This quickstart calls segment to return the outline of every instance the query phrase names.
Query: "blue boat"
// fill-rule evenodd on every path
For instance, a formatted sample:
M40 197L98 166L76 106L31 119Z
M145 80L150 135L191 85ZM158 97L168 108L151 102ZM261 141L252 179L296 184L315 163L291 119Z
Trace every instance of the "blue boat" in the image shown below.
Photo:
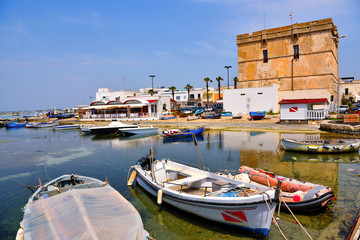
M197 136L202 135L204 131L204 127L199 127L201 128L190 130L191 129L179 130L175 130L163 131L163 132L162 136L165 138L183 138L192 137L193 135Z
M221 116L231 116L232 117L233 116L232 112L221 112Z
M11 122L6 124L6 128L19 128L26 127L26 121L25 123Z
M204 108L198 108L195 112L195 116L201 115L204 111Z
M177 117L174 115L164 115L159 119L164 120L174 119Z
M251 116L251 119L255 120L259 120L264 118L266 114L266 112L264 111L251 111L250 113L249 111L250 118Z

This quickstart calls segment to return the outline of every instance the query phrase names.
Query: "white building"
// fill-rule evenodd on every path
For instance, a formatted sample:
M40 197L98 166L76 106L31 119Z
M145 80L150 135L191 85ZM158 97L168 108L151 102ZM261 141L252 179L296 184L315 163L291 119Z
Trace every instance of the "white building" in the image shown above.
M183 107L187 105L188 99L188 95L186 90L182 90L176 89L174 92L174 99L180 107ZM171 99L173 98L172 93L172 92L170 89L162 87L163 88L154 88L155 93L156 92L153 96L157 96L161 97L166 96L170 97ZM148 92L151 88L143 88L138 90L144 94L147 94Z
M128 97L138 97L142 95L140 92L134 91L115 91L109 88L99 88L97 92L96 93L96 97L95 101L99 101L106 102L117 100L122 100Z
M223 105L224 111L230 111L233 113L248 113L251 111L279 112L278 103L278 84L275 84L271 87L253 88L231 89L223 89Z
M307 98L309 99L284 99L279 102L280 106L280 121L299 121L318 120L325 119L328 115L329 103L327 98L311 98L313 99Z

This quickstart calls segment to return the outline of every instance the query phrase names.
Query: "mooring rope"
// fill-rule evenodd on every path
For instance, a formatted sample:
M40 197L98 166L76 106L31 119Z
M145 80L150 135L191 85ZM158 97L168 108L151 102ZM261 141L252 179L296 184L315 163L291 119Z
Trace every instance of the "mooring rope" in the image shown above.
M282 201L287 208L288 210L294 218L298 224L304 231L311 240L313 240L313 239L310 235L305 229L293 213L288 206L285 201L283 201L281 195L279 198L280 202L279 202L281 206L281 203Z
M278 224L271 211L267 201L265 197L265 196L264 192L262 195L263 195L264 200L271 215L274 223L277 227L281 234L284 238L284 239L288 240L287 239L283 232Z

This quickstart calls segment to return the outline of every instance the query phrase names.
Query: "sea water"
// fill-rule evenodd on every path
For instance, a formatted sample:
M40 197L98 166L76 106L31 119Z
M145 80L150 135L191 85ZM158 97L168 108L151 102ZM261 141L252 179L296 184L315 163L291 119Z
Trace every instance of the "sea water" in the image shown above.
M335 202L319 212L308 214L296 214L297 218L314 239L345 239L360 207L360 163L358 154L317 157L284 154L278 147L280 137L290 137L300 139L321 138L330 136L261 132L205 131L204 136L199 139L198 146L200 154L196 154L196 148L192 141L166 142L159 136L140 137L100 136L83 135L80 130L62 131L53 131L49 129L9 129L1 128L0 133L0 239L14 239L23 215L22 209L32 193L24 185L37 186L40 180L43 183L64 174L78 174L109 181L112 186L131 202L141 215L145 229L156 239L258 239L262 237L240 229L206 220L176 209L165 204L157 205L155 199L147 194L139 187L127 187L127 177L130 166L152 149L156 158L168 158L197 167L202 165L202 159L205 166L212 171L224 170L235 171L242 165L268 170L280 175L323 184L332 188L336 196ZM306 235L290 214L281 211L279 224L286 237L290 239L307 239ZM272 224L268 239L281 239L282 237L276 226Z

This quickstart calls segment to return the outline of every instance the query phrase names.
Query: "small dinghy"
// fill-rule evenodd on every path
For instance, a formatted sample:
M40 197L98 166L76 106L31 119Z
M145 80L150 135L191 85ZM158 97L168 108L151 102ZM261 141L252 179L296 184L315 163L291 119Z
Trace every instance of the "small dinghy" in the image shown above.
M33 195L29 198L28 202L24 208L24 217L20 224L21 227L18 232L16 239L104 239L148 239L148 233L144 230L142 221L139 214L133 206L117 191L109 185L107 181L104 182L97 179L84 176L79 176L74 175L64 175L53 180L39 187Z
M214 221L227 224L245 229L267 236L269 232L276 203L275 189L230 178L175 162L168 159L155 160L153 157L142 157L131 169L133 170L127 184L132 186L135 181L147 192L157 198L158 205L164 202L192 214Z
M284 150L304 152L327 153L337 153L354 152L359 150L360 141L330 140L315 140L309 141L303 140L305 141L290 139L282 138L280 141L280 145Z
M276 175L270 172L259 169L256 169L245 166L242 166L239 171L240 174L236 175L234 178L247 182L252 183L257 183L265 186L276 187L281 180L281 189L282 191L280 195L281 205L282 209L286 209L285 202L288 207L293 211L299 212L300 211L306 212L315 211L320 209L333 202L334 198L334 193L332 189L328 187L318 184L311 183L284 177Z

